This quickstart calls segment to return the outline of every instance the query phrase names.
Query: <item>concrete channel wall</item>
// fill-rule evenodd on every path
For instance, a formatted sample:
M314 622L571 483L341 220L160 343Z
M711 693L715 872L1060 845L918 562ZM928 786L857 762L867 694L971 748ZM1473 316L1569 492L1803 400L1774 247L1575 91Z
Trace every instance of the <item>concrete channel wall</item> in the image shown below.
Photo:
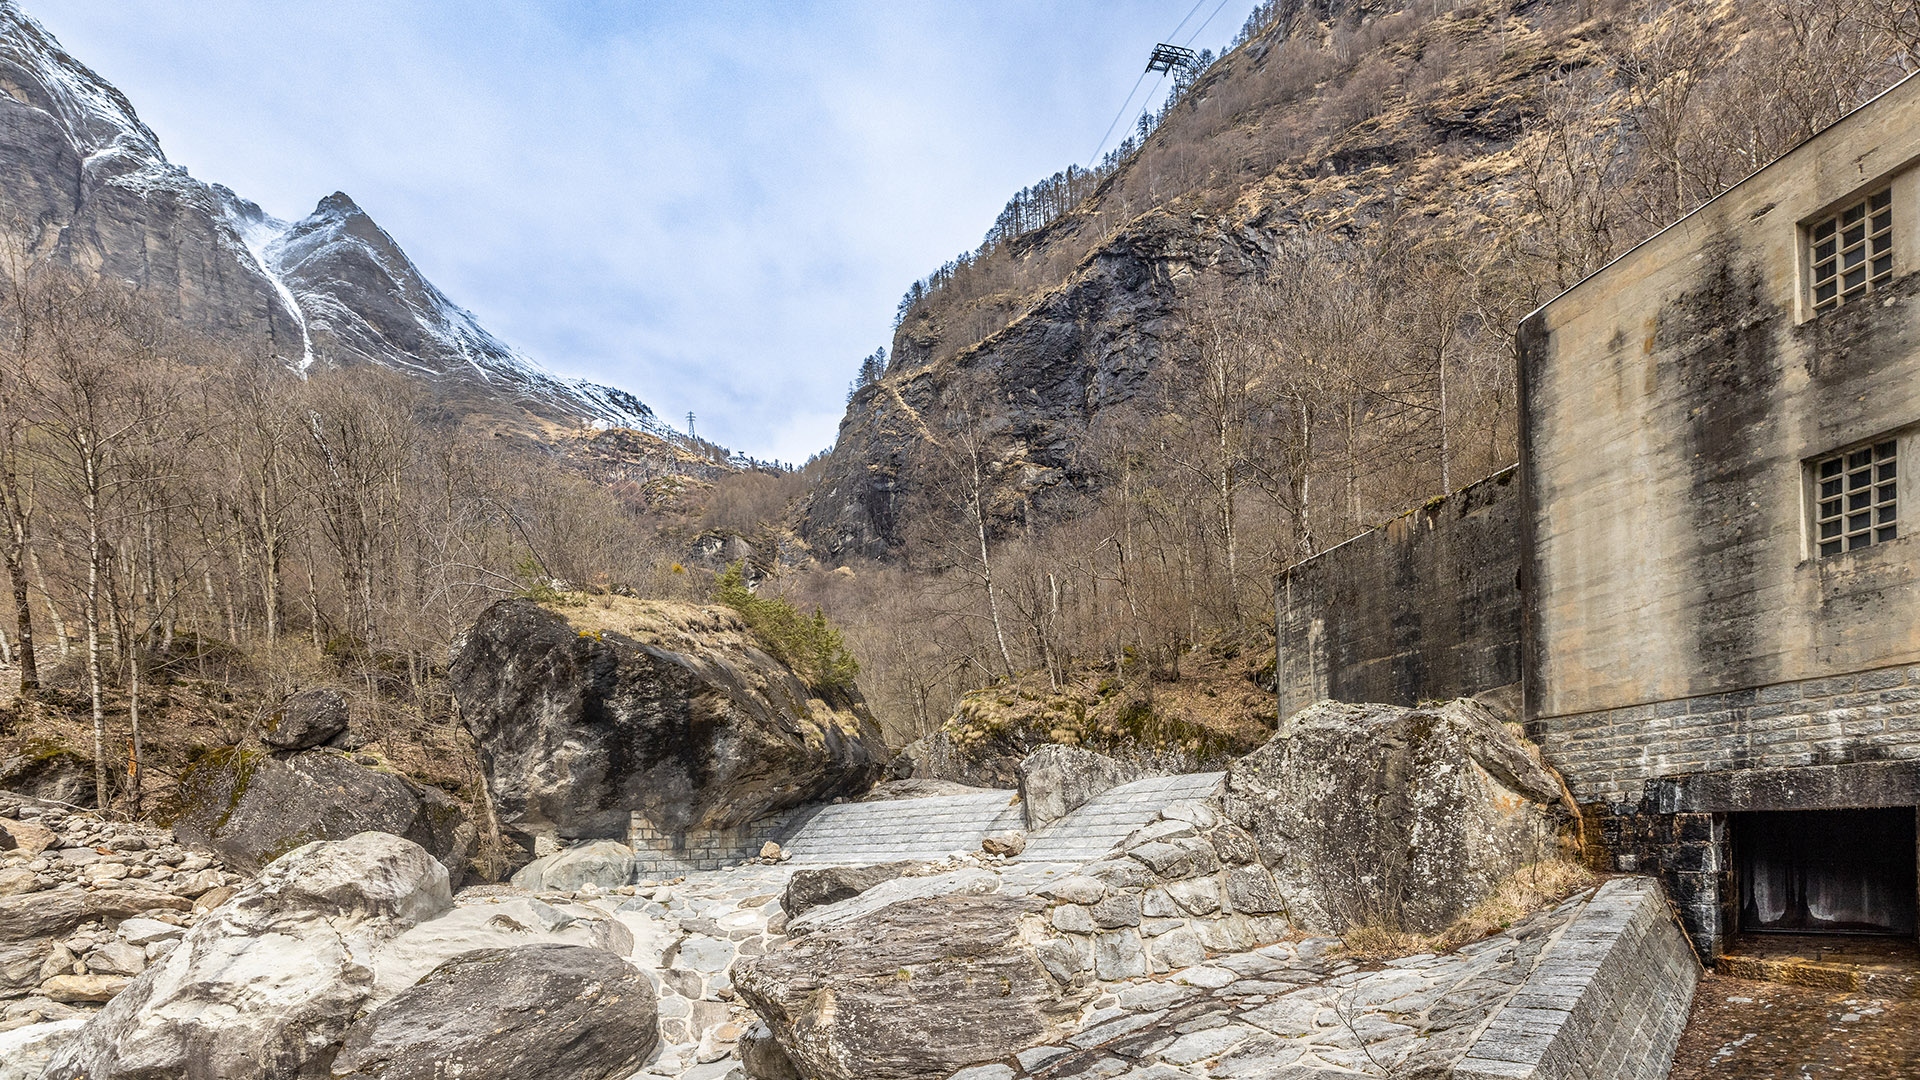
M1668 1075L1701 969L1656 880L1637 877L1609 880L1549 950L1522 987L1495 1016L1453 1073L1455 1080L1661 1080Z

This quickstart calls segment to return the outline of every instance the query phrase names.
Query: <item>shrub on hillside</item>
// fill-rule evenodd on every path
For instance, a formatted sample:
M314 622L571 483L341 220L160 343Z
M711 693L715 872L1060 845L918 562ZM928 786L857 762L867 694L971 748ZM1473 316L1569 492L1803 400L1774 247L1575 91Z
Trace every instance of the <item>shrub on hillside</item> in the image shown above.
M817 606L811 616L804 616L785 598L759 596L746 585L744 562L730 563L715 582L715 600L741 614L754 634L776 658L789 665L813 687L824 690L852 690L860 665L847 647L842 635Z

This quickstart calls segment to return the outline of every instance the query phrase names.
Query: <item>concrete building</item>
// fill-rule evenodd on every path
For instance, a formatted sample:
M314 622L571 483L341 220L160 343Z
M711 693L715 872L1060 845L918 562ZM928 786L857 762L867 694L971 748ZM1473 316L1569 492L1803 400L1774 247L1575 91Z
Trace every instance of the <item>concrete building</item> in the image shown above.
M1916 932L1916 808L1920 803L1920 334L1920 80L1907 80L1538 309L1520 328L1522 460L1516 508L1489 517L1494 487L1450 496L1466 513L1428 512L1332 550L1284 575L1277 588L1283 709L1320 696L1393 700L1481 693L1520 675L1525 725L1581 803L1594 860L1662 875L1702 955L1715 958L1753 933L1841 933L1913 938ZM1423 580L1419 591L1357 588L1409 569ZM1502 600L1501 572L1511 565L1521 580ZM1509 544L1498 535L1502 518L1518 531ZM1423 603L1464 582L1461 596Z
M1521 327L1525 710L1529 727L1621 862L1663 872L1694 939L1711 956L1741 931L1915 933L1915 807L1920 800L1920 569L1913 470L1920 440L1920 81L1905 81L1537 310Z

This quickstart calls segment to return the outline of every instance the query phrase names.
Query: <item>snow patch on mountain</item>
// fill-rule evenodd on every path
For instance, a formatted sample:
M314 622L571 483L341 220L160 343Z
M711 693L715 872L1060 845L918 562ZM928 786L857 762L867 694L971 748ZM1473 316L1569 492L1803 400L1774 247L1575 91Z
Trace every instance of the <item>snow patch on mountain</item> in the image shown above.
M256 268L274 289L297 324L302 340L302 355L294 368L304 375L314 364L313 344L305 312L293 292L269 263L266 252L290 227L287 223L268 214L257 204L242 198L224 186L216 184L211 187L226 222L232 229Z
M257 275L269 293L268 334L277 342L283 327L299 329L300 354L287 362L304 374L316 364L372 363L431 381L479 383L488 395L549 418L568 418L665 431L648 407L626 391L556 375L500 341L426 279L396 242L343 193L330 196L303 220L288 224L226 188L204 184L167 160L154 133L140 120L127 96L62 49L55 38L11 0L0 0L0 94L54 119L82 165L81 193L114 191L115 220L127 220L120 198L155 199L205 222L214 245L230 253L240 274Z

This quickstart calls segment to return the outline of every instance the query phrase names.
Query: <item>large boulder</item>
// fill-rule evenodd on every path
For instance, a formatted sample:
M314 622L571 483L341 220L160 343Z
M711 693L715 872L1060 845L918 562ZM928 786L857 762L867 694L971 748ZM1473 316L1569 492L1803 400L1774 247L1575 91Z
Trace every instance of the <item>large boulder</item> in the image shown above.
M1063 817L1096 796L1112 788L1147 775L1145 770L1089 750L1061 745L1047 745L1038 748L1021 760L1017 768L1019 788L1027 829L1037 829Z
M95 788L91 758L85 751L52 738L40 737L26 739L0 752L0 790L56 803L87 807L93 806L95 798Z
M285 754L260 754L234 748L203 755L182 776L173 826L181 840L211 848L237 869L251 873L287 852L311 841L344 839L368 830L404 837L433 853L445 867L454 888L461 883L477 837L459 804L442 792L396 775L361 766L338 751L316 750Z
M530 891L573 892L589 884L604 891L633 883L636 868L635 855L632 849L613 841L599 840L584 843L536 860L512 875L512 885Z
M655 993L646 975L611 952L579 945L537 944L507 949L486 949L464 953L437 967L421 981L370 1012L346 1031L343 1048L332 1064L331 1077L391 1080L524 1080L531 1077L565 1077L571 1080L613 1080L628 1077L641 1067L659 1043Z
M794 939L772 953L735 965L734 987L766 1023L801 1075L817 1080L932 1080L970 1065L998 1060L1048 1039L1080 1014L1085 995L1055 981L1037 957L1034 944L1045 939L1040 917L1046 902L1031 896L953 894L898 903L850 922Z
M738 826L786 808L865 790L882 773L885 751L877 726L856 692L813 688L760 647L739 617L726 610L601 596L562 614L527 600L505 600L488 608L458 646L449 672L464 724L476 738L502 827L523 837L626 837L633 811L668 835Z
M366 832L341 841L308 843L275 861L227 903L203 917L173 950L138 977L52 1058L46 1076L60 1080L294 1080L323 1076L340 1040L374 990L374 973L367 960L380 944L452 906L445 868L422 847L386 832Z
M909 869L919 864L909 860L858 866L845 866L798 869L789 877L781 899L782 909L791 919L813 908L853 898L882 883L901 877Z
M289 696L267 718L259 735L263 742L278 749L299 750L320 746L347 730L350 716L348 700L339 691L325 687L303 690Z
M1439 932L1489 895L1499 880L1528 863L1558 855L1575 812L1561 780L1483 706L1468 698L1415 709L1387 705L1322 702L1300 712L1266 746L1230 764L1223 803L1229 816L1256 837L1261 860L1271 869L1296 925L1313 932L1343 933L1355 925L1374 925L1425 933Z

